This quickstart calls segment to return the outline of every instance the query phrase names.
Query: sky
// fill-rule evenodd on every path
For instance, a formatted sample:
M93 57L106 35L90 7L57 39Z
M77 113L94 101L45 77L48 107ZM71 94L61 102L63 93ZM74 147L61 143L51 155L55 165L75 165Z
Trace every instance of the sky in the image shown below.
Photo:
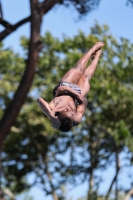
M89 34L89 30L94 24L96 19L100 25L106 24L110 27L110 31L115 38L123 37L128 39L133 43L133 27L132 23L133 15L133 9L130 5L126 7L126 0L101 0L99 7L95 10L82 19L78 20L78 15L74 8L70 8L68 9L63 6L57 7L48 12L45 17L44 15L41 32L42 36L46 31L51 31L52 35L60 38L65 34L68 36L72 37L77 34L78 30L82 30L85 34ZM22 19L30 15L29 0L2 0L4 18L11 23L15 23ZM29 24L26 24L13 33L8 36L3 42L6 47L11 47L15 52L22 53L22 50L20 46L19 39L22 36L26 36L28 37L30 33ZM87 183L72 190L68 187L69 193L69 197L73 196L75 200L79 197L86 195L88 187ZM45 197L43 193L39 189L33 188L30 193L33 197L34 195L34 200L52 200L52 197ZM114 171L112 166L107 173L107 174L103 176L105 183L100 189L101 192L104 192L108 188L108 184L113 176ZM0 26L0 31L2 31L4 27ZM22 200L23 197L16 199ZM124 179L124 173L122 170L123 176ZM111 176L106 175L111 173ZM30 176L29 179L33 179Z
M126 0L102 0L98 8L87 15L87 16L80 20L78 20L78 15L74 8L75 7L67 9L63 6L57 7L48 12L45 17L44 15L41 32L43 35L46 31L50 31L53 35L57 37L61 37L65 34L71 37L75 35L80 28L84 33L89 34L89 28L94 25L96 19L100 25L107 24L110 28L110 30L114 37L118 38L121 36L128 38L133 42L133 26L131 25L131 21L133 18L133 8L130 6L126 6ZM29 16L29 0L23 0L19 1L17 0L1 0L3 7L4 18L11 23L15 23L21 19L25 18L25 17ZM28 37L30 33L29 26L29 22L25 25L24 25L16 31L8 36L4 41L5 45L12 48L17 52L22 51L19 41L20 36L24 35ZM0 25L0 32L3 29Z

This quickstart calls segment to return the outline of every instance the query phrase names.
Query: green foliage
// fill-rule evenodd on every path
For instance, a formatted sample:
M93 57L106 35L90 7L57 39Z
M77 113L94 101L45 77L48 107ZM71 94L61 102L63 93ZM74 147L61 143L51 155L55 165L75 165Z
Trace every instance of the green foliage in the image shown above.
M92 191L97 195L96 198L100 198L97 192L100 185L102 176L97 176L95 172L99 170L105 171L114 161L113 156L118 149L118 153L124 152L125 146L132 155L133 149L132 144L133 140L132 136L133 124L133 113L132 109L133 105L132 96L133 89L132 85L133 79L133 45L127 39L121 38L118 40L111 35L107 26L101 26L96 22L95 26L90 29L90 34L86 36L82 31L72 38L65 36L61 40L53 37L48 31L41 39L45 44L40 55L33 84L19 115L14 125L11 129L10 134L5 142L4 149L2 156L5 182L2 183L10 188L15 194L23 191L33 185L39 184L42 189L47 195L55 193L62 199L61 186L68 182L74 185L88 180L89 182L92 175L94 183ZM67 133L62 133L52 129L50 121L44 115L41 111L36 102L37 97L41 97L49 102L52 98L52 93L53 89L58 83L62 77L70 68L74 67L76 63L87 50L97 41L105 41L105 46L94 76L91 81L91 89L87 97L88 103L88 108L81 124L71 132ZM19 56L14 54L10 49L5 49L2 45L0 48L0 83L2 86L0 90L0 115L1 117L13 96L14 92L19 84L24 70L24 59ZM25 53L27 54L28 41L24 36L21 40ZM30 185L25 177L30 174L34 174L35 179Z
M71 3L73 5L76 10L77 10L80 15L80 17L81 17L89 12L89 13L93 10L97 8L100 2L100 0L77 0L79 1L75 0L70 0L72 1L65 0L61 0L61 3L68 7L69 6L71 6Z
M14 54L14 53L12 50L8 49L3 49L3 46L1 46L0 49L0 87L0 108L1 106L0 113L0 118L1 118L5 109L9 104L18 86L23 74L24 68L25 66L24 61L18 54Z

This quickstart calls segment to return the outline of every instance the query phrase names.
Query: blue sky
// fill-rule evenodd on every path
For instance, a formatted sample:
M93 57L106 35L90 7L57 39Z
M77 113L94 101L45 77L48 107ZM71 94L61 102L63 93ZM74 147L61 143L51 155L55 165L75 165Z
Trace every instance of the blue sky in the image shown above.
M51 10L45 17L44 15L43 22L41 32L43 34L48 30L55 36L61 38L63 34L65 34L71 37L75 35L80 28L85 34L88 34L90 28L94 23L96 19L100 25L106 24L110 27L110 31L114 37L118 38L122 36L123 37L128 39L133 42L133 27L132 23L133 15L133 8L130 6L126 6L126 0L102 0L98 8L88 15L80 20L77 20L78 16L74 8L67 9L62 6ZM29 15L29 0L2 0L3 8L4 18L11 23L15 23ZM29 28L29 24L26 24L10 35L3 41L6 47L10 47L16 52L21 52L22 50L20 46L19 41L20 36L24 35L25 36L29 36L30 31ZM75 200L79 197L86 195L87 188L88 184L85 184L77 188L76 188L70 192L70 196L73 196ZM51 197L44 197L41 191L36 189L32 189L30 194L34 196L34 200L39 200L37 199L43 200L43 199L47 200L51 200ZM112 176L103 176L107 184L102 185L104 186L99 190L103 191L107 189L110 182L114 172L112 167L109 172ZM0 26L0 32L4 29ZM124 176L124 172L120 172L123 174L123 178ZM32 179L32 177L29 178Z
M126 0L101 0L99 7L93 11L81 20L77 20L78 16L74 8L70 8L68 9L63 6L54 8L46 14L43 19L42 29L41 31L43 35L45 31L49 30L54 36L58 37L62 37L63 33L71 37L76 34L79 29L83 31L84 33L89 34L89 28L93 25L96 19L100 24L100 25L107 24L109 25L111 33L117 38L121 36L129 39L133 42L133 27L131 22L133 18L133 10L130 6L126 6ZM19 20L29 15L29 1L27 0L17 1L19 0L2 0L3 7L3 11L5 19L11 23L15 23ZM29 36L29 24L24 25L15 32L11 34L4 41L5 45L14 49L16 52L21 50L19 43L19 39L21 35ZM3 29L0 25L0 31Z

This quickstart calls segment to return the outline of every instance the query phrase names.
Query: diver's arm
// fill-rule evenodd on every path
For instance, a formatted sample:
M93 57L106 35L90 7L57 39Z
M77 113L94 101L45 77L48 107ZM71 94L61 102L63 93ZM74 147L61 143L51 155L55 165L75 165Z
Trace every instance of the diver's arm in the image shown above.
M37 99L38 104L43 112L44 112L45 115L49 117L52 123L52 126L55 128L59 128L60 124L61 124L58 118L59 117L54 116L53 112L51 110L49 105L44 99L40 98Z
M86 109L87 105L87 101L84 97L84 102L79 105L78 104L77 110L75 114L73 120L75 124L76 122L77 126L81 121Z
M67 86L62 86L58 87L58 89L56 91L56 96L55 94L56 98L58 96L64 95L68 95L77 100L79 104L83 103L85 98L80 94L76 91Z

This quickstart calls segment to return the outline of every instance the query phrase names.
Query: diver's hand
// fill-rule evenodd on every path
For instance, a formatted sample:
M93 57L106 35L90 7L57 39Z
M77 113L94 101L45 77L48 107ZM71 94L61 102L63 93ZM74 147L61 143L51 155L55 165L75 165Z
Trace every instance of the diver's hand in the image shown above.
M51 119L52 123L52 127L58 129L60 127L61 123L58 118L58 117L55 116L55 117Z
M60 86L56 91L56 92L55 96L57 96L55 97L65 94L63 95L68 94L68 91L71 89L67 86Z

